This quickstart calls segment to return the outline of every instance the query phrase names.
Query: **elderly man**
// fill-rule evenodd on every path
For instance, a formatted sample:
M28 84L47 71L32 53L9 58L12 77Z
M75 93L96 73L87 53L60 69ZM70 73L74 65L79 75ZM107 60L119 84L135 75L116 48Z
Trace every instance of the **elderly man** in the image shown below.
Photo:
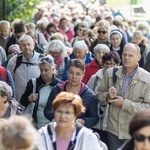
M135 113L143 109L150 109L150 73L139 67L138 62L139 61L141 57L140 53L140 49L137 44L129 43L127 44L126 44L123 50L122 56L122 60L123 66L119 67L118 71L116 73L117 79L117 83L115 88L113 85L113 68L108 69L105 73L101 84L98 90L98 92L97 96L98 100L101 105L105 105L109 103L108 121L107 124L108 145L110 150L115 150L119 148L125 140L129 139L130 137L128 133L128 126L131 119Z
M1 46L5 49L7 43L10 37L10 23L8 21L4 20L0 21L0 46Z
M20 49L22 52L22 53L17 55L13 57L9 60L7 68L9 69L13 77L15 85L16 93L16 99L19 103L22 94L24 93L26 86L26 85L29 80L29 79L38 77L40 74L40 70L38 66L39 57L41 56L40 54L35 51L34 50L34 42L32 38L28 35L22 35L19 40L19 43Z

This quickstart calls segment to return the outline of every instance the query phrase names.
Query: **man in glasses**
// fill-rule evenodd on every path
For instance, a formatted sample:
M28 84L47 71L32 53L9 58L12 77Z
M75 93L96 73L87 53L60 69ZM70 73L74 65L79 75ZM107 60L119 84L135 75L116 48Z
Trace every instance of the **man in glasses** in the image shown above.
M134 114L140 110L145 108L149 109L150 107L150 73L139 67L138 62L141 58L140 49L138 45L131 43L127 43L124 47L122 55L122 60L123 66L120 66L117 72L116 73L117 78L116 87L113 86L113 68L108 69L105 73L101 84L97 92L98 92L97 97L98 99L100 104L103 105L110 104L109 108L108 117L107 127L108 145L110 150L115 150L119 148L127 139L131 139L128 133L128 126L130 121Z
M94 47L98 44L106 44L109 48L110 46L110 42L109 38L110 30L110 25L108 21L106 20L101 20L96 24L97 30L97 38L92 42L90 50L93 54L93 51Z
M34 42L31 36L27 35L22 35L19 40L19 46L22 53L18 54L18 55L11 58L8 63L7 67L11 73L13 77L15 85L16 93L16 99L19 103L20 99L20 98L24 91L26 87L26 85L29 80L29 79L38 77L40 74L40 70L38 66L39 57L42 56L34 50L35 43Z

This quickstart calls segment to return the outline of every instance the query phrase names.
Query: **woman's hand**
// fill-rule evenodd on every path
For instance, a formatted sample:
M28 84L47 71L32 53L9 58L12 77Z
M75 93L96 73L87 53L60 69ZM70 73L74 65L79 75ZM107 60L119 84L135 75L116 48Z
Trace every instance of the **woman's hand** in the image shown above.
M77 121L83 125L85 125L85 120L81 119L78 118Z
M36 102L38 98L38 94L37 93L33 94L33 92L28 98L29 101L32 102Z

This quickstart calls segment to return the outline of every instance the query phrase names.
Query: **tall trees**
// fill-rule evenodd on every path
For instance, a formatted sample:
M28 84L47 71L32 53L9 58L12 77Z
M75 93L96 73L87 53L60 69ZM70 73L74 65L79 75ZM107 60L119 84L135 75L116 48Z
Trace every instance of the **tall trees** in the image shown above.
M35 6L40 3L40 0L3 0L3 3L1 3L0 16L0 20L4 19L3 17L5 16L5 19L9 21L11 22L18 18L19 19L21 19L25 21L31 21L33 19L33 15L34 15L36 11ZM4 6L4 1L5 3L5 8L3 8ZM4 14L5 12L5 15Z

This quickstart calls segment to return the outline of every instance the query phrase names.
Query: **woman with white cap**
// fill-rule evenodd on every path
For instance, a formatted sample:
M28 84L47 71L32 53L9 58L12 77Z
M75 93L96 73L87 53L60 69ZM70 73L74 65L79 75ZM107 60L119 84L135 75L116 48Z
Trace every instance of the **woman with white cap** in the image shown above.
M113 50L118 52L118 53L120 56L121 59L123 48L126 43L125 39L122 33L119 29L115 29L111 31L110 35L110 39L111 43L110 50L113 51Z

